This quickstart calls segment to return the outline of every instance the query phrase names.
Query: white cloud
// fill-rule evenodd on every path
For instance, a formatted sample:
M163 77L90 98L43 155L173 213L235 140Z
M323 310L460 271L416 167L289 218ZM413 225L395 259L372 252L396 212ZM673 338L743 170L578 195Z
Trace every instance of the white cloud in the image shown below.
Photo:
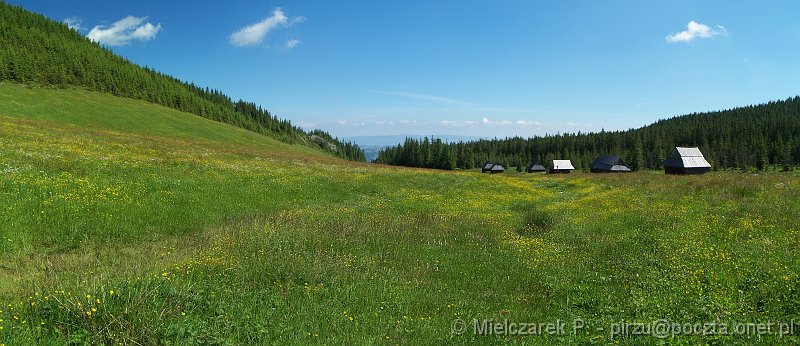
M285 46L287 50L288 49L292 49L302 42L301 41L296 39L292 39L288 41L287 41Z
M594 127L594 125L590 123L583 123L567 122L566 125L568 127L577 128L590 129Z
M513 122L506 120L499 121L495 121L491 120L486 117L481 118L481 123L486 126L492 127L499 126L505 126L514 124Z
M161 29L161 24L154 25L149 22L145 22L148 17L140 17L128 16L108 26L104 26L100 25L93 27L87 36L90 40L106 45L113 46L123 46L128 44L135 40L145 41L153 39Z
M463 127L465 126L470 127L477 127L477 125L481 125L485 127L512 126L510 125L521 126L541 126L542 124L537 121L531 121L521 120L511 121L507 120L493 121L486 117L482 117L480 122L470 120L458 121L454 121L444 120L439 123L444 126Z
M83 24L81 19L77 17L70 17L68 18L67 18L63 21L70 29L78 31L81 31L85 29L82 25Z
M541 122L535 121L518 120L514 123L517 125L522 126L541 126L542 124Z
M281 8L276 8L271 16L257 23L244 27L230 35L229 39L231 44L238 47L252 46L261 44L266 36L274 29L278 27L289 27L304 20L303 17L288 18ZM298 39L287 42L286 47L290 49L300 43Z
M720 25L716 25L716 30L704 24L698 23L694 21L690 21L687 26L687 30L669 35L666 38L667 42L671 43L690 42L698 38L712 38L718 35L727 33L727 29Z
M479 122L471 120L455 121L444 120L439 123L444 126L459 127L470 127L474 128L479 126ZM482 118L480 124L490 125L495 123L486 118Z
M144 41L154 38L160 29L160 23L157 27L148 22L143 25L139 27L132 33L132 38Z

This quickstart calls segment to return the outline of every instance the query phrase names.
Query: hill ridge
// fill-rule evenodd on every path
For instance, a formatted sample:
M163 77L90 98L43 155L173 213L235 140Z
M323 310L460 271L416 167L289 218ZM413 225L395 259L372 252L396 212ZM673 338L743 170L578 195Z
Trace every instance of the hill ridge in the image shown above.
M0 52L0 80L60 87L73 85L118 96L147 101L216 121L229 124L291 144L302 144L350 160L365 161L363 151L355 144L344 142L321 130L304 131L287 120L281 119L255 103L240 100L235 102L221 91L188 83L148 67L142 67L91 41L65 24L0 1L0 44L4 47ZM309 139L313 135L324 139L324 143Z
M742 169L751 168L762 170L775 166L788 171L800 164L800 95L784 100L733 108L720 111L694 113L662 119L644 127L615 131L604 131L592 133L569 133L522 138L486 139L469 142L443 143L409 138L403 144L382 150L375 161L379 163L418 167L441 168L440 164L431 159L439 152L450 153L454 168L475 168L485 161L496 161L507 167L523 166L534 160L547 161L560 158L573 160L577 169L588 170L589 164L596 157L610 154L622 156L635 170L646 169L660 169L665 156L676 146L698 146L716 169L738 168Z

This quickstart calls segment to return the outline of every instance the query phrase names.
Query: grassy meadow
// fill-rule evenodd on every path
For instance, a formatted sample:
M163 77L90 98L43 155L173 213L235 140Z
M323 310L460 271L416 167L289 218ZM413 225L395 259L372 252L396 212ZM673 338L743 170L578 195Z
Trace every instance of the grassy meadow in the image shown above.
M703 176L669 176L654 174L550 176L512 173L500 175L399 168L342 161L228 126L151 104L73 89L46 89L0 84L0 345L51 344L443 344L514 342L524 344L580 343L707 344L800 342L798 335L637 337L612 336L607 327L614 323L666 320L682 323L726 322L731 323L788 322L800 316L800 177L793 173L714 173ZM452 333L452 321L477 319L520 322L585 321L587 329L572 335L494 336Z

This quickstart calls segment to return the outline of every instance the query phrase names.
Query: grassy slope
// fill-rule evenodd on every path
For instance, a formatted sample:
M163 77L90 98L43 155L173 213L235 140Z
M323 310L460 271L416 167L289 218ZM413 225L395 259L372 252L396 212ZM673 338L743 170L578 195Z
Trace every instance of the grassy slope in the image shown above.
M450 334L452 319L490 318L540 322L581 317L593 328L621 321L649 321L665 317L676 322L737 321L787 321L800 312L797 216L800 212L800 179L792 175L710 175L699 177L668 177L658 174L545 176L533 175L492 176L370 166L326 158L240 130L148 104L75 90L26 89L8 83L0 87L0 296L0 343L126 342L219 343L355 343L388 341L392 343L492 342L505 339ZM557 339L547 336L518 339L531 343L584 340L608 342L609 333L593 331ZM718 337L724 341L743 341L747 339Z
M295 155L303 153L314 156L321 156L320 152L301 146L294 146L242 129L139 100L123 99L104 94L77 89L26 88L14 83L0 82L0 110L3 116L34 121L61 126L68 125L87 130L115 131L141 135L165 137L196 142L202 140L212 142L216 145L241 145L263 150L282 151Z

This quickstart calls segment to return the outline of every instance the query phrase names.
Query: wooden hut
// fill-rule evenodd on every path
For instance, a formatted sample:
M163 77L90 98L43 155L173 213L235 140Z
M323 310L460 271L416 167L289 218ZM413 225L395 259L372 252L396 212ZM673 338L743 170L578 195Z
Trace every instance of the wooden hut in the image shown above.
M667 157L664 163L665 174L702 174L706 173L711 169L711 165L704 157L701 151L696 147L676 147Z
M597 157L590 165L590 171L593 173L627 173L632 171L626 166L624 161L618 156L605 155L607 156Z
M568 174L575 169L572 164L570 160L552 160L551 164L548 168L548 173L553 174Z
M482 173L502 173L506 170L505 169L502 165L487 161L483 165L482 169Z
M531 163L526 167L526 172L531 173L542 172L546 172L546 168L538 161L535 161Z
M502 173L506 170L505 169L502 165L498 164L494 164L489 172L489 173L493 174L498 173Z

